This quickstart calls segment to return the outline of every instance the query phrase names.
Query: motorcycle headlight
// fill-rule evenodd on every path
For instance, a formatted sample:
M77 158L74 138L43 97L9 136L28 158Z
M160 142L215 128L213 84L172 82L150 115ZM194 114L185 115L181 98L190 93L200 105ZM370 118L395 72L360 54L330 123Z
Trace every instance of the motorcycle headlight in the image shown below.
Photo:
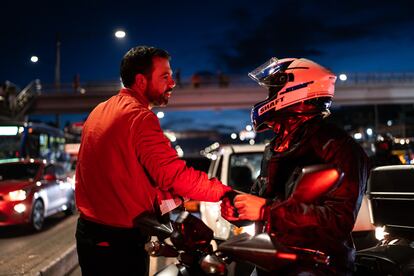
M10 192L9 193L9 199L12 201L18 201L25 200L27 195L26 196L26 191L24 190L18 190Z

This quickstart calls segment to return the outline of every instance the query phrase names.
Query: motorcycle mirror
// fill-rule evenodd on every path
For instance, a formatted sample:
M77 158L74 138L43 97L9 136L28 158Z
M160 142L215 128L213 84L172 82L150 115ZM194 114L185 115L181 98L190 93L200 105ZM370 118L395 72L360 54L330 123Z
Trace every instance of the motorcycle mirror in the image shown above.
M144 213L135 218L134 223L139 229L141 233L146 234L152 236L157 236L159 240L164 240L169 237L170 237L174 230L174 229L170 221L164 221L160 222L160 218L153 214L148 213Z
M309 166L302 168L301 172L299 176L293 185L294 191L290 197L294 199L299 202L306 203L311 203L327 193L332 191L341 183L344 173L340 169L333 165L329 164L325 164L321 165L317 165Z

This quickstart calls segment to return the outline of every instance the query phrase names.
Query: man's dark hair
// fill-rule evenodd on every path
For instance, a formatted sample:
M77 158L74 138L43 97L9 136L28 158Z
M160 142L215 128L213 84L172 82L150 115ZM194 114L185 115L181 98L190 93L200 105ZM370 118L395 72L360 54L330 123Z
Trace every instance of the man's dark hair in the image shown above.
M120 70L120 74L122 82L124 86L130 88L134 82L136 74L143 74L149 77L151 76L152 68L152 62L154 57L166 58L166 59L170 60L170 56L168 52L162 49L146 46L138 46L129 50L124 56L121 62Z

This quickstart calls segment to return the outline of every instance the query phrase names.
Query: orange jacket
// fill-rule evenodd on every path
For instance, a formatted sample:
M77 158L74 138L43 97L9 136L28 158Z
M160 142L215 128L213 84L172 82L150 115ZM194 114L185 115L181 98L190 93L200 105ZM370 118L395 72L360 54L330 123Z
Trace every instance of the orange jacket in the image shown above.
M119 93L108 100L98 105L90 114L84 126L76 171L76 200L81 216L95 222L118 227L133 227L133 219L146 210L153 213L159 191L171 191L176 194L197 200L212 201L219 201L223 194L230 189L215 179L209 180L205 173L186 167L185 162L179 159L174 149L171 148L169 140L165 137L155 114L149 110L147 100L130 89L122 89Z

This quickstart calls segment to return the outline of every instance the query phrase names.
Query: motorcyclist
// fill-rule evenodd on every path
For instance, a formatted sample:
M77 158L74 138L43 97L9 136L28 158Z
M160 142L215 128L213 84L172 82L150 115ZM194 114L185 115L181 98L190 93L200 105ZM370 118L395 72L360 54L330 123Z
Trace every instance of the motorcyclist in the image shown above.
M222 216L231 222L239 220L251 220L264 224L264 230L277 237L283 244L319 250L331 256L331 265L329 269L310 267L290 267L279 275L297 275L303 272L311 273L306 275L347 275L352 273L355 251L351 233L365 190L369 170L368 159L362 148L343 130L326 122L325 118L330 114L329 110L334 94L335 75L328 70L314 62L303 58L288 58L282 59L272 58L248 75L259 84L268 89L269 95L265 100L254 105L250 115L256 132L272 129L276 136L266 147L263 158L261 173L252 190L255 195L249 194L237 195L232 203L228 198L222 201ZM317 164L336 164L345 174L340 185L335 190L324 195L322 199L310 204L295 202L281 206L279 204L291 195L293 188L288 185L302 167ZM259 271L259 275L265 274Z

